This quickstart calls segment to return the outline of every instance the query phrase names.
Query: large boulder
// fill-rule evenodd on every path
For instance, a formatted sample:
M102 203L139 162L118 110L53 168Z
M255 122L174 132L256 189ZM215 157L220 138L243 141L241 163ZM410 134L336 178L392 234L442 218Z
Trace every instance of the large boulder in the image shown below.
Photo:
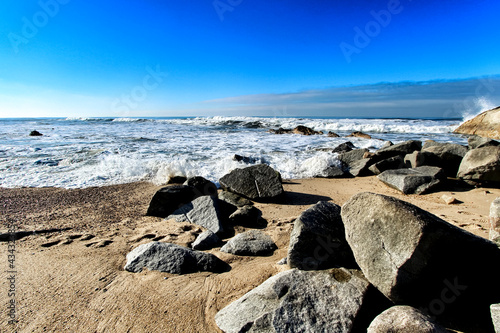
M341 207L331 202L321 201L306 210L295 220L293 229L290 238L288 253L288 263L292 268L295 267L304 270L309 270L324 269L338 267L357 268L352 252L345 239L345 229L340 215Z
M253 202L235 193L230 192L226 191L221 191L219 194L219 199L234 206L238 207L242 207L248 205L253 205Z
M190 202L201 195L201 193L190 186L184 185L173 185L162 188L156 192L151 201L146 214L149 216L166 217L173 213L177 209Z
M387 170L393 170L398 169L405 168L405 165L403 157L399 155L398 155L379 161L372 165L368 168L373 174L377 175Z
M490 210L490 218L489 216L490 224L490 232L489 236L490 240L496 243L500 246L500 197L498 197L491 203Z
M227 264L212 254L196 251L175 244L159 242L150 242L139 246L126 255L127 262L124 268L125 270L136 273L145 268L173 274L186 274L200 271L219 272L223 272L227 270L228 266Z
M480 183L485 182L494 182L496 183L500 182L500 146L490 146L471 150L463 158L456 176L467 181Z
M249 256L255 256L273 254L271 253L278 248L269 235L259 230L251 230L239 234L234 237L227 242L220 250L222 252L231 253L236 255Z
M350 166L355 162L360 160L364 158L365 153L369 152L369 150L367 149L354 149L354 150L343 152L339 154L338 158L340 161L348 166Z
M307 135L317 135L322 134L324 133L320 131L316 131L311 128L301 125L299 125L292 130L292 133L296 134Z
M201 196L204 196L209 195L215 197L217 197L217 186L212 182L200 176L195 176L197 177L191 177L186 180L183 185L191 186L191 187L195 188L195 190L199 191Z
M267 201L275 199L284 193L281 182L281 178L278 172L267 165L263 164L260 164L240 169L236 169L222 177L219 181L222 188L228 191L242 195L252 200L256 200Z
M372 171L369 169L373 162L374 161L370 158L364 158L354 162L349 165L349 174L354 177L359 177L373 175Z
M236 225L255 228L261 225L262 216L262 212L253 205L247 205L239 208L229 216L229 222L234 225Z
M205 228L217 234L223 232L223 226L218 205L219 200L209 195L205 195L195 199L191 202L184 205L175 211L166 218L171 218L175 219L179 222L189 222Z
M219 237L216 234L209 230L206 230L197 237L195 241L191 244L191 247L195 250L206 250L211 249L217 246L218 246L221 241Z
M343 153L347 152L352 151L355 147L353 143L349 141L342 143L335 147L332 151L332 153Z
M420 151L422 148L422 142L417 140L410 140L402 142L377 150L375 153L375 161L378 161L390 158L398 155L404 157L405 155L413 153L415 151Z
M422 194L430 191L442 183L446 178L446 176L441 168L428 166L422 166L416 168L392 170L387 170L378 175L377 178L387 185L396 189L406 194Z
M421 149L423 151L434 154L436 158L432 159L434 165L443 168L447 175L451 177L455 177L461 162L464 157L468 151L467 147L458 144L448 143L437 143L437 141L434 145Z
M348 177L351 175L349 173L344 171L341 167L333 165L329 166L318 175L314 177L321 178L343 178Z
M359 271L339 268L322 271L302 271L295 269L284 271L270 278L260 285L218 312L215 317L215 321L219 328L227 333L248 332L276 332L280 333L297 332L338 332L365 331L368 325L363 327L361 323L367 320L366 309L380 307L376 293L372 293L372 288Z
M463 331L486 332L492 329L489 314L489 305L500 302L497 267L494 263L500 262L500 250L494 243L456 227L429 213L409 203L387 196L365 192L353 196L342 208L341 214L346 230L346 238L354 254L355 259L366 277L374 286L395 303L410 305L436 317L450 327Z
M409 306L393 306L377 316L367 329L367 333L447 333L450 332L433 321L429 316L414 308Z
M496 107L496 108L483 112L472 119L465 122L455 129L453 133L475 135L495 139L500 139L500 107Z
M473 149L480 148L488 146L499 146L500 142L489 138L486 138L475 135L472 135L468 137L468 143L469 149Z
M413 153L405 155L404 162L407 168L414 168L422 166L438 166L441 162L438 157L434 154L429 152L423 151L414 151Z

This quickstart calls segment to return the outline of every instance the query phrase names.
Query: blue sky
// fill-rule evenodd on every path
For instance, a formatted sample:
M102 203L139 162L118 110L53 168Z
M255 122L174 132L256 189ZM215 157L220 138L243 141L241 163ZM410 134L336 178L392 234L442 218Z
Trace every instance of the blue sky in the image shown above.
M497 22L500 5L498 1L446 0L438 1L398 0L382 1L320 1L202 0L164 1L150 0L134 1L25 0L0 2L0 117L87 116L165 116L226 115L292 116L456 117L475 108L500 105L500 47Z

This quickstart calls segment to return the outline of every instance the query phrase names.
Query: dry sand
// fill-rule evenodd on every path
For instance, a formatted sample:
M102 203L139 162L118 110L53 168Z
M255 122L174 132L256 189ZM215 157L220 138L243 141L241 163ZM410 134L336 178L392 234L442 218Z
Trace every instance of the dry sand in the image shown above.
M355 193L369 191L393 196L407 201L433 213L447 221L482 237L487 237L489 206L494 199L500 196L500 189L470 189L462 188L425 195L404 195L384 185L374 177L348 179L308 179L285 181L286 196L281 204L256 204L269 224L264 230L272 236L279 248L271 257L243 257L222 253L215 249L210 252L232 265L231 271L220 274L203 272L181 276L151 271L132 274L123 270L126 253L140 244L156 240L188 245L201 230L195 226L144 216L151 198L159 187L148 183L140 183L76 190L46 188L0 189L1 204L0 231L5 233L8 222L16 222L22 231L55 229L68 229L60 232L40 233L28 236L16 241L16 270L17 332L220 332L214 323L214 315L222 308L276 273L288 267L275 264L286 255L289 236L295 218L305 209L320 200L330 200L341 205ZM1 279L2 309L0 313L0 332L14 332L14 327L8 324L7 307L7 242L1 242ZM451 194L462 203L448 205L440 198L444 194ZM246 230L238 227L237 233Z

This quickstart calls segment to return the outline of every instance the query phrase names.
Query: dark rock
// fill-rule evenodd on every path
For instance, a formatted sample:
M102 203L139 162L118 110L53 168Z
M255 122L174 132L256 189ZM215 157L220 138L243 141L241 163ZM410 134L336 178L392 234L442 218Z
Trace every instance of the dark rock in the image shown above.
M369 135L365 133L359 131L355 131L353 132L346 137L357 137L367 139L371 139L373 138Z
M136 273L141 271L144 268L175 274L185 274L203 271L216 272L218 273L227 271L228 265L212 254L196 251L175 244L159 242L150 242L152 243L143 244L137 247L127 255L127 262L125 266L125 270Z
M174 218L179 222L189 222L196 225L201 226L217 234L223 232L223 227L221 219L220 212L218 205L219 200L209 195L205 195L197 198L174 211L171 215L167 217L169 219Z
M422 148L422 150L429 148L433 146L437 146L441 144L433 140L426 140L423 145Z
M248 164L254 164L258 162L262 162L262 160L258 158L251 157L238 155L239 154L235 154L233 157L234 162L235 161L242 162Z
M369 169L373 174L377 175L387 170L391 170L404 168L406 166L402 157L398 155L387 159L382 160L370 166Z
M500 146L491 146L471 150L466 154L461 163L457 175L456 176L465 180L479 183L486 182L492 182L496 183L500 182Z
M447 143L437 143L429 147L423 148L422 151L434 154L436 158L431 158L433 165L440 167L444 170L447 175L451 177L455 177L457 173L460 164L463 158L468 151L467 147L462 146L457 144Z
M259 227L260 223L262 212L254 206L250 205L239 207L236 211L229 216L229 221L234 225L249 227Z
M490 223L490 228L489 239L494 242L500 246L500 197L498 197L492 203L491 202L489 219Z
M194 187L183 185L171 185L173 186L168 186L161 189L156 192L151 201L146 215L151 216L166 217L173 213L177 209L190 202L201 195L199 191L195 191Z
M350 151L339 154L338 159L345 164L349 166L355 162L361 160L366 152L368 152L368 149L356 149L351 151Z
M218 246L219 245L221 241L219 237L216 234L209 230L206 230L206 231L200 234L192 244L191 247L195 250L208 250Z
M29 135L30 136L43 136L43 134L35 130L33 131L31 131Z
M465 231L446 222L434 215L406 202L391 197L365 192L353 196L342 208L341 213L346 231L346 238L354 254L356 261L366 277L374 286L395 303L413 306L433 316L446 326L460 331L471 332L492 331L489 309L490 304L498 303L500 299L497 270L495 263L500 262L500 250L494 243Z
M330 130L327 134L328 137L340 137L339 135L331 131Z
M292 133L296 134L307 135L317 135L322 134L324 133L320 131L316 131L308 127L301 125L299 125L292 130Z
M422 147L422 142L417 140L408 140L410 141L401 142L385 148L382 148L375 152L375 156L376 158L375 162L378 161L399 155L400 156L404 157L405 155L413 153L415 151L420 151Z
M340 178L349 177L350 175L349 173L345 172L342 168L335 166L329 166L320 174L315 176L315 177L322 178Z
M292 133L292 129L284 129L280 127L280 128L276 130L272 129L269 130L270 133L277 134L290 134Z
M237 207L242 207L248 205L253 205L253 202L235 193L226 191L221 191L219 194L219 199L226 202L231 204Z
M348 141L339 145L335 148L333 149L332 153L341 153L348 152L352 151L355 147L353 143L349 141Z
M331 202L321 201L306 210L295 220L293 230L290 237L290 242L288 252L288 262L291 268L295 267L304 270L313 270L337 267L357 268L352 252L345 239L345 231L340 213L341 207Z
M376 177L387 185L396 189L406 194L422 194L430 191L446 180L446 176L443 171L443 170L437 167L424 166L409 169L389 170L385 171Z
M273 241L270 236L263 232L258 230L251 230L246 232L238 234L226 243L219 251L224 252L231 253L237 255L255 256L272 254L271 253L278 248Z
M450 332L433 321L429 316L414 308L409 306L395 306L386 310L376 317L368 328L367 333L428 333L447 333Z
M199 192L199 196L202 196L209 195L213 197L217 197L217 186L212 182L200 176L195 176L197 177L191 177L187 179L184 183L184 185L190 186L194 188L195 190Z
M219 181L223 189L229 191L242 195L252 200L257 200L268 201L278 198L283 192L280 174L270 167L264 164L256 165L241 169L236 169L225 175Z
M228 333L243 332L277 332L281 333L296 332L358 332L366 331L367 324L362 328L360 324L369 317L364 310L371 307L379 307L377 295L374 290L359 271L339 268L322 271L302 271L295 269L284 271L270 278L260 285L218 312L215 317L215 321L219 328Z
M363 159L355 161L349 165L349 172L352 176L357 177L368 176L373 174L369 169L369 168L373 162L374 161L370 158L363 158Z
M469 149L475 149L490 146L499 146L500 142L491 139L482 137L475 135L473 135L468 138L468 143Z
M174 177L170 177L167 183L168 184L183 184L187 179L186 177L182 176L172 176Z

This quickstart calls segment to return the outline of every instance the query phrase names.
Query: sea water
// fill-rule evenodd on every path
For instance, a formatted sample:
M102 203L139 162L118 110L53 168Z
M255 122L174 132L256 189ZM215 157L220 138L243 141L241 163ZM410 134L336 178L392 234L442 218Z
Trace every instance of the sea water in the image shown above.
M462 122L458 119L439 120L419 119L338 119L296 118L232 117L198 117L194 118L72 118L0 119L0 187L49 187L80 188L143 181L165 184L171 176L202 176L217 183L219 178L233 169L257 163L266 163L281 173L284 179L295 179L319 176L329 165L340 165L336 155L330 151L340 144L349 140L358 148L378 149L388 140L396 143L411 139L466 144L466 138L451 132ZM293 128L300 124L326 133L322 135L272 134L268 129ZM370 134L374 139L344 137L355 130ZM246 162L233 160L235 154L253 158ZM336 138L326 136L327 131L333 131L342 137ZM33 129L41 132L44 136L28 136Z

